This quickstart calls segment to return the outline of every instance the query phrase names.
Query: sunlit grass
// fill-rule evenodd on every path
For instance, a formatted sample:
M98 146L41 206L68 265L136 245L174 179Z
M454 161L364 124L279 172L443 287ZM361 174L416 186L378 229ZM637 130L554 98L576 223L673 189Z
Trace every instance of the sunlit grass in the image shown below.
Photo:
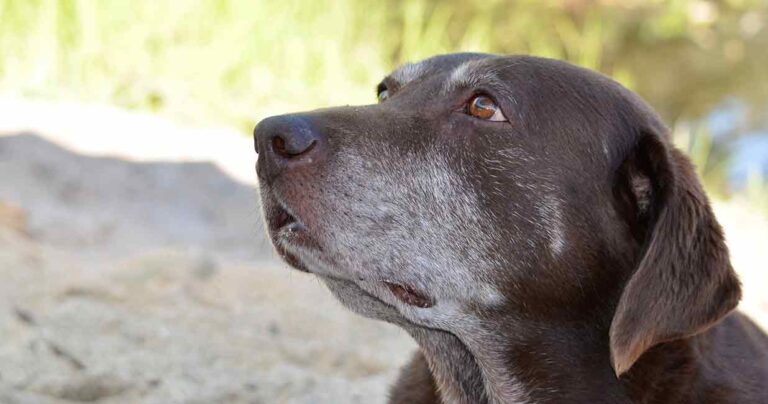
M747 184L745 188L744 196L748 205L754 207L768 216L768 180L759 170L753 170L747 178Z
M348 7L341 3L327 6L321 2L181 1L130 2L117 0L93 1L26 1L4 0L0 2L0 88L26 96L75 97L88 101L166 112L182 119L210 121L244 127L251 125L255 115L334 104L372 100L372 87L384 71L383 49L379 49L378 33L367 29L366 23L381 23L383 3L370 2L370 8Z
M702 124L693 124L690 122L683 122L672 128L672 137L676 146L685 152L693 164L699 177L704 181L704 185L712 192L716 192L718 197L725 197L728 190L727 178L729 159L725 155L715 153L714 140L707 127Z
M167 113L183 120L232 125L248 131L254 119L273 113L335 105L373 102L373 89L384 73L399 63L457 50L529 53L567 59L591 68L600 67L605 34L600 13L589 14L585 25L577 25L569 16L543 2L527 0L508 7L497 1L438 2L423 0L388 2L368 0L304 1L198 0L194 1L58 0L0 0L0 91L16 93L28 97L71 98ZM540 28L544 19L548 29Z
M395 65L441 53L471 51L532 54L562 59L605 72L631 88L644 91L656 108L667 107L668 121L674 127L676 140L692 157L709 187L723 193L728 160L716 152L705 127L685 127L681 122L694 122L680 100L668 102L669 79L660 76L671 69L675 81L681 64L635 63L637 53L648 59L653 53L649 45L659 43L659 57L666 63L674 46L690 42L696 50L716 49L717 42L701 43L708 25L691 12L691 1L622 2L575 2L524 0L513 2L494 0L441 1L427 0L381 1L371 0L165 0L143 1L115 0L0 0L0 93L32 98L75 100L157 112L191 126L232 126L247 135L257 120L269 115L336 105L373 103L375 84ZM736 22L718 25L718 33L744 28L738 17L751 7L758 23L766 8L756 1L747 0L729 6ZM749 194L765 194L763 178L750 181ZM724 36L722 40L743 45L740 38ZM720 83L707 83L702 87L717 89Z

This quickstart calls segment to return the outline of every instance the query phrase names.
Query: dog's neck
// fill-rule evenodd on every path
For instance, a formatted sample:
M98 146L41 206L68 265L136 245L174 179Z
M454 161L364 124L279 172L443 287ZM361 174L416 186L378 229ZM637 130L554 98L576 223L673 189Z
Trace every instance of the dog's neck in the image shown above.
M584 335L584 330L548 329L536 329L536 324L525 325L516 319L511 327L498 327L492 330L475 329L469 334L458 336L445 332L425 329L409 330L420 346L428 362L437 386L445 402L455 403L525 403L542 402L569 394L569 390L591 390L598 394L597 398L604 397L609 390L616 389L620 393L619 384L610 366L607 343Z
M465 345L454 335L443 331L418 327L407 326L406 329L418 343L426 359L434 381L444 402L461 404L478 403L482 404L488 402L485 392L484 380L480 369L472 354L467 349Z
M504 311L485 321L468 318L450 332L420 326L407 320L391 307L361 290L351 282L324 278L330 289L346 306L363 315L399 325L411 334L418 343L428 363L434 382L445 403L525 403L570 402L686 402L678 394L691 394L697 377L695 357L707 361L702 352L691 355L692 346L699 340L706 342L706 334L690 340L663 344L646 352L627 374L617 379L609 361L609 329L613 312L613 304L591 305L603 311L590 313L575 304L565 308L571 312L557 314L558 318L530 320L511 314L513 310Z
M446 332L422 328L407 329L417 341L427 361L441 396L446 403L534 403L561 402L565 399L572 402L626 402L666 397L680 398L679 386L689 384L695 376L696 363L690 353L692 341L680 341L659 346L646 353L630 372L620 379L616 377L610 364L608 342L608 326L603 329L578 323L555 328L518 321L509 321L510 326L486 330L474 330L473 336L482 335L486 337L467 340ZM651 379L655 381L653 388L646 383ZM645 385L638 385L640 379Z

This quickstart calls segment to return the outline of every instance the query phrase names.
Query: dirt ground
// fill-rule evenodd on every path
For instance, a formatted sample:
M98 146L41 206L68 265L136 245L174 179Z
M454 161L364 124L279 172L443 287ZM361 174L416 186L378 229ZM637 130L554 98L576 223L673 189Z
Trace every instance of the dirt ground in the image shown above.
M275 261L262 232L254 187L236 182L210 163L143 163L74 154L37 135L0 136L0 403L58 403L81 402L116 403L383 403L389 383L414 346L406 334L392 326L363 319L344 310L321 284L305 274L291 271Z
M360 318L344 310L317 280L277 263L264 236L253 181L253 151L249 141L232 133L194 133L161 125L151 119L138 122L135 115L117 111L99 111L111 118L92 123L93 110L85 109L47 115L50 119L36 119L48 106L22 105L0 129L0 270L0 403L384 403L388 386L415 346L408 336L393 326ZM767 222L739 204L718 204L717 213L725 225L737 269L741 272L746 294L742 307L765 326L768 320Z

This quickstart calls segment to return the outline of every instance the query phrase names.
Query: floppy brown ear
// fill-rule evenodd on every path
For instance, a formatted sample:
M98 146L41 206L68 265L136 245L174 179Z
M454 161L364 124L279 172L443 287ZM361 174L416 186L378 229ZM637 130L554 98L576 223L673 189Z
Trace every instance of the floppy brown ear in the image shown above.
M616 374L620 376L628 370L646 350L657 344L694 335L709 328L736 307L741 296L739 281L731 266L721 227L714 216L707 198L690 162L683 154L657 135L649 134L642 137L634 152L635 156L647 170L647 178L634 183L650 182L651 192L638 198L650 197L654 218L649 225L644 256L622 292L610 329L610 345L611 361Z

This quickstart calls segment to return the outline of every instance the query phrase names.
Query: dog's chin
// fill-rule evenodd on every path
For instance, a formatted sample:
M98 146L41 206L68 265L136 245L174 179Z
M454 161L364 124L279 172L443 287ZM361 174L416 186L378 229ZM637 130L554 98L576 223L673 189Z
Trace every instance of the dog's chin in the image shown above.
M352 279L343 275L352 271L345 271L327 251L332 250L324 248L310 233L306 226L302 222L286 205L271 199L270 207L267 211L266 219L271 240L279 256L290 266L301 271L311 273L326 279L336 279L349 282L362 291L360 284L374 285L378 293L372 294L364 292L371 297L381 301L385 304L392 304L393 300L414 308L431 308L434 304L433 299L426 293L406 283L391 279L374 279L366 277L358 277ZM373 295L387 295L375 297Z
M270 222L270 234L277 253L292 268L305 272L314 274L326 280L345 282L353 285L363 293L386 304L386 300L364 291L356 282L384 286L375 289L383 291L403 304L418 308L429 308L434 306L434 301L428 294L405 283L392 280L385 280L360 278L353 280L344 277L342 268L333 260L324 258L324 250L317 241L312 238L306 228L292 215L283 209Z
M408 328L418 326L409 320L400 313L397 308L372 294L366 291L354 282L347 280L336 278L320 276L320 278L339 301L350 310L365 317L377 320L385 321L408 329Z
M283 261L293 268L305 272L311 272L303 261L294 250L299 247L311 248L317 244L309 237L304 225L296 219L297 218L280 203L273 202L267 205L271 207L266 211L266 219L269 236L276 251Z
M291 229L284 229L278 230L272 238L272 242L278 255L291 267L300 271L309 273L313 273L307 266L297 253L294 252L291 243L298 244L301 239L308 238L304 235L300 234L302 230L293 228Z
M288 265L298 270L314 274L325 281L342 282L346 285L351 286L368 296L390 306L396 302L416 308L426 309L434 306L434 299L426 293L411 286L406 283L393 280L369 279L362 277L352 279L344 275L345 271L333 260L325 259L323 251L309 246L316 244L304 240L305 236L297 234L290 234L278 240L275 244L280 255ZM301 245L292 244L290 240L295 241L300 240Z

